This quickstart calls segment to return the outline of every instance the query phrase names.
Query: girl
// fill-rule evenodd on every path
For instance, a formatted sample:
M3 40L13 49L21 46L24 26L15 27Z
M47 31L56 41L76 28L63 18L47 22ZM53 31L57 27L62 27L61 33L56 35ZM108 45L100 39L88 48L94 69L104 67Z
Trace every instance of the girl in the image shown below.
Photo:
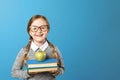
M26 47L23 47L18 54L18 56L17 56L12 69L12 76L16 78L23 78L25 80L55 80L55 76L60 75L64 73L64 66L61 54L58 48L51 43L47 40L47 35L50 29L50 26L48 21L45 16L40 15L36 15L34 16L29 20L27 28L27 31L30 37L29 41ZM27 72L26 68L25 70L26 64L25 66L26 60L34 60L35 58L35 52L39 49L40 49L46 53L46 58L54 58L58 59L59 67L57 71L44 72L38 73L32 73L32 74Z

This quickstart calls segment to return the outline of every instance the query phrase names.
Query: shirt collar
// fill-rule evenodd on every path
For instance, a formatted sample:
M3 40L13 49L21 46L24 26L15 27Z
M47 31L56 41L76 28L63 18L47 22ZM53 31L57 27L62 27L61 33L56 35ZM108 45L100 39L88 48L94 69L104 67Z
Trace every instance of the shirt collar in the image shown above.
M32 40L31 45L32 46L30 46L33 51L35 51L39 48L42 50L42 51L46 51L45 50L48 46L48 42L47 41L42 45L39 47L37 46Z

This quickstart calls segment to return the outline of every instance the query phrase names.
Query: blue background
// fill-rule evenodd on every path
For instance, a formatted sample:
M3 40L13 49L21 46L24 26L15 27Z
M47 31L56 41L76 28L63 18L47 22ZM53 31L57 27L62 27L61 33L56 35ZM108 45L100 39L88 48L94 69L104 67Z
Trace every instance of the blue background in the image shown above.
M62 75L57 77L58 80L120 80L120 0L0 0L0 55L0 79L3 80L15 80L15 79L11 77L11 69L14 61L20 49L27 44L29 36L28 35L26 29L27 24L30 17L36 14L41 14L47 17L51 25L51 30L48 36L49 41L50 41L59 47L62 53L63 58L66 69L65 73Z

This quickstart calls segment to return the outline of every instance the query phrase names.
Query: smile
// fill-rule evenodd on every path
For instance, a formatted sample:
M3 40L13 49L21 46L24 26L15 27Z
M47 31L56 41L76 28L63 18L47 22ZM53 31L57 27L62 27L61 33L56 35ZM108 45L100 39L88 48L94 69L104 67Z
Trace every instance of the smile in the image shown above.
M38 35L36 35L34 36L40 37L44 35L42 34Z

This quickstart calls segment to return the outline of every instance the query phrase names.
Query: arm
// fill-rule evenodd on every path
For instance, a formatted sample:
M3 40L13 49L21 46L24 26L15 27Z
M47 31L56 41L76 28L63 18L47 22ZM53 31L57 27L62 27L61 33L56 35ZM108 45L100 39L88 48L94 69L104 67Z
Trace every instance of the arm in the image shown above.
M26 78L30 77L27 72L27 70L22 70L21 66L22 68L22 59L24 55L25 51L25 48L22 48L18 54L14 63L14 66L13 64L11 75L12 73L12 77L19 78Z
M56 75L60 75L64 73L65 69L63 60L62 55L58 48L56 46L55 49L58 55L59 59L59 68Z

